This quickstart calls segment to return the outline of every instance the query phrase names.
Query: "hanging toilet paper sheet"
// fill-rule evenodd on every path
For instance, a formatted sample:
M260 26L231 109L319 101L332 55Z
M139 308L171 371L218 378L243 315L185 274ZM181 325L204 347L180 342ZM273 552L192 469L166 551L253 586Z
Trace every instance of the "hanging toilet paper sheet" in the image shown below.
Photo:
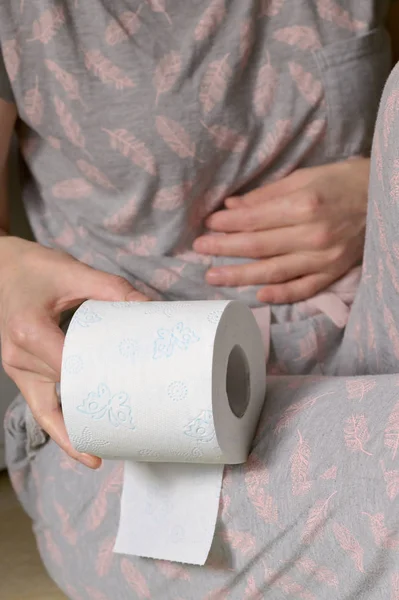
M224 465L244 463L248 455L265 397L265 353L259 329L249 308L237 302L211 301L186 302L118 303L87 301L76 311L68 330L64 347L61 381L61 402L67 430L73 446L79 451L93 454L106 459L124 459L125 465L120 521L114 552L202 565L206 561L214 535Z

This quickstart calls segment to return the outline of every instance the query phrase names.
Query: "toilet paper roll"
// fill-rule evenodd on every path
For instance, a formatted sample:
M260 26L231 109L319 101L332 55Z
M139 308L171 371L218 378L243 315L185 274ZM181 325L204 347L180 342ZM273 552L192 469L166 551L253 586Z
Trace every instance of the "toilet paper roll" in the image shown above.
M81 306L75 314L67 333L63 356L61 382L61 402L67 430L73 446L79 451L94 454L106 459L126 460L119 529L115 551L142 556L200 564L205 562L212 540L218 508L223 465L246 461L265 396L265 354L258 326L250 310L238 302L220 302L116 303L89 301Z

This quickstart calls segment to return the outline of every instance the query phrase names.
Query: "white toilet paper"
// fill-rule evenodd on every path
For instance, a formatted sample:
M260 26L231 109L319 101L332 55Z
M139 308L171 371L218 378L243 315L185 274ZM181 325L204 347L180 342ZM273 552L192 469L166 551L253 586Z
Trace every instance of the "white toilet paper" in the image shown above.
M218 508L223 465L242 463L246 460L264 400L265 390L265 355L259 330L250 309L236 302L113 303L88 301L77 310L68 330L64 349L61 382L61 403L68 433L75 449L109 459L126 460L119 529L115 552L204 565L212 542Z

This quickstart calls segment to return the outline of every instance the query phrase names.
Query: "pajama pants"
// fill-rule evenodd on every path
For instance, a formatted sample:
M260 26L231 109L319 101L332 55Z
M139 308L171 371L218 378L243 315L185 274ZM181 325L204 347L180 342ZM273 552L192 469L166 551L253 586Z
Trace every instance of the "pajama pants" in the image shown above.
M72 600L225 600L336 599L399 600L399 143L399 65L390 76L382 99L373 146L365 256L357 294L344 324L335 322L323 311L292 320L271 320L267 396L250 457L246 465L226 467L214 540L206 566L200 567L112 554L118 524L123 465L108 461L95 473L69 459L54 443L31 440L23 398L18 398L9 410L6 421L8 467L15 490L32 521L42 559L55 582Z

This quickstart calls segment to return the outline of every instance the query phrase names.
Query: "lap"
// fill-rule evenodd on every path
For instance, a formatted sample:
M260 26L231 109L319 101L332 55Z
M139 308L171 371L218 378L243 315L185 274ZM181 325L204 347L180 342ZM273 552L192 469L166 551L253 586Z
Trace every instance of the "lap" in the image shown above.
M92 472L72 462L51 442L45 445L30 462L22 460L23 433L14 435L23 410L22 400L13 407L7 422L10 469L24 503L33 517L40 550L50 574L71 598L137 598L201 600L236 598L321 598L354 597L375 600L389 597L391 587L399 578L393 570L399 556L399 472L395 468L399 435L396 375L370 378L332 378L292 377L270 378L267 398L252 452L246 465L226 468L214 544L205 567L180 565L112 554L112 548L117 529L122 472L121 464L106 462L100 471Z

